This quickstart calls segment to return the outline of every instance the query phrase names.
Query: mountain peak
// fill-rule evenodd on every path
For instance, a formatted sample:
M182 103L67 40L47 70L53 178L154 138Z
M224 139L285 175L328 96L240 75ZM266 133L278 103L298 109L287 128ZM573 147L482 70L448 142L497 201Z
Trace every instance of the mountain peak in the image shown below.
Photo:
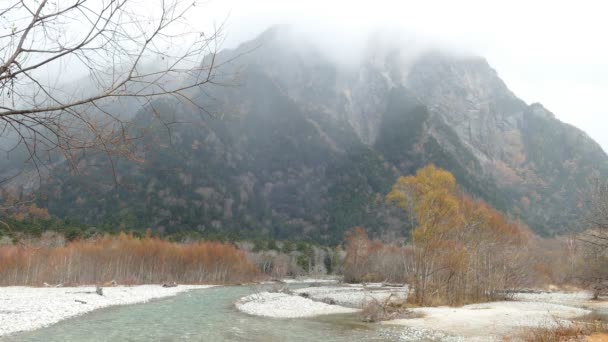
M376 232L403 232L404 223L392 215L382 199L398 175L412 174L419 168L431 163L452 172L465 191L526 222L538 233L549 234L562 232L573 227L580 210L579 195L583 192L586 179L598 173L608 175L608 158L595 143L575 128L559 121L540 104L528 105L513 94L486 60L480 57L452 54L437 50L416 49L400 41L372 42L360 62L349 64L329 55L322 46L292 30L289 26L275 26L235 50L220 52L220 58L236 58L223 72L239 71L239 86L214 88L213 95L220 110L238 119L175 127L175 148L183 153L169 153L155 145L148 148L148 168L141 169L123 162L119 167L133 190L129 192L114 190L101 194L84 180L102 178L104 174L94 166L87 170L93 177L70 178L67 172L57 172L53 184L46 185L49 209L56 215L81 218L91 223L112 219L134 222L135 227L174 231L192 229L202 234L229 233L287 238L295 235L336 242L345 230L359 225ZM192 115L187 108L176 104L166 109L177 116ZM150 141L163 140L167 130L159 129Z

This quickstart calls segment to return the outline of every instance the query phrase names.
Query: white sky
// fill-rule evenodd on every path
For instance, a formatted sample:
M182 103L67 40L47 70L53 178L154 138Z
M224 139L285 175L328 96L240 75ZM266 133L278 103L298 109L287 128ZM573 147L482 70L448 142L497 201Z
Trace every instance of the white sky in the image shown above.
M310 32L313 38L337 45L343 54L349 46L356 47L372 30L385 29L412 34L486 57L513 92L529 103L540 102L561 120L581 128L608 150L608 112L605 100L608 96L608 2L601 1L517 0L502 1L478 0L437 0L399 1L377 0L370 1L322 0L288 1L274 0L213 0L196 7L191 18L197 22L222 21L227 19L228 28L225 47L232 47L241 42L253 38L273 24L291 24Z

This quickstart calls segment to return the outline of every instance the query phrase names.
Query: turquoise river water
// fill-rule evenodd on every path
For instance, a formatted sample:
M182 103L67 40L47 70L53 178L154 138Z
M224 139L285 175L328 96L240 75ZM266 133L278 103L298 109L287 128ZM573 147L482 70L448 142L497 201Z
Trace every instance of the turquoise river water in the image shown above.
M42 341L46 342L91 341L245 341L255 342L278 341L284 342L307 341L340 342L361 341L391 341L388 331L375 325L359 323L356 315L334 315L303 319L275 319L255 317L238 312L232 304L239 298L252 292L250 287L220 287L193 291L143 304L105 308L34 331L15 334L0 339L0 341Z

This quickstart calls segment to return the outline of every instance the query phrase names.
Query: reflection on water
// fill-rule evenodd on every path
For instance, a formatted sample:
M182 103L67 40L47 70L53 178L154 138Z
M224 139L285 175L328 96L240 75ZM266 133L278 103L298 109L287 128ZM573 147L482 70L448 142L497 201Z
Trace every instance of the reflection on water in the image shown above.
M387 341L386 337L382 337L378 327L358 322L356 315L340 315L324 316L307 319L274 319L255 317L239 313L232 304L239 298L252 292L249 287L219 287L205 290L196 290L170 298L166 298L145 304L102 309L80 317L61 322L55 325L34 331L14 335L0 340L5 341L187 341L249 341L253 342L270 341L325 341L329 342L372 341Z

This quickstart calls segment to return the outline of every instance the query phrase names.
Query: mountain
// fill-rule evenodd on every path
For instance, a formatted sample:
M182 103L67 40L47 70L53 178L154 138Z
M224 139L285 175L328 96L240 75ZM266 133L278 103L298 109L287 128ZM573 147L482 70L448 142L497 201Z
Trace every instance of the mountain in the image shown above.
M285 27L276 27L235 49L223 51L217 57L225 86L213 86L194 96L198 102L223 119L202 117L187 103L164 99L135 114L139 129L147 132L138 143L139 164L124 160L113 161L119 186L115 186L107 157L85 154L76 173L67 166L55 167L49 180L39 189L41 201L57 217L76 219L91 225L102 225L125 229L153 229L166 233L197 232L203 235L268 236L279 239L298 238L329 242L339 241L344 231L360 224L376 235L405 236L408 225L402 214L384 204L384 196L399 175L411 174L429 162L452 172L465 190L528 224L536 232L545 236L576 229L587 181L594 176L608 176L608 158L600 146L579 129L561 122L540 104L529 105L515 96L483 58L450 54L436 50L421 50L398 44L378 47L371 44L358 65L343 65ZM160 124L156 116L167 122L183 122L169 126Z

